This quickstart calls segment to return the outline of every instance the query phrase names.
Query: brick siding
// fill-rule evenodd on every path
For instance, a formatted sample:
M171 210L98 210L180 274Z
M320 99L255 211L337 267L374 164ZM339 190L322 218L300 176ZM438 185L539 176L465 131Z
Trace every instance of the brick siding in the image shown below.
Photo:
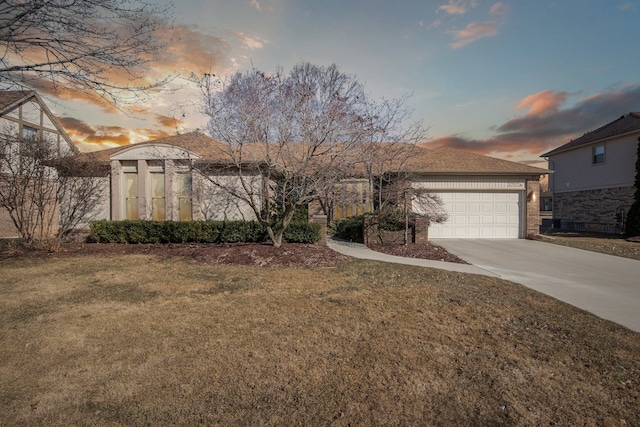
M560 219L562 228L581 229L592 231L615 233L625 231L621 216L617 215L620 211L626 214L633 203L635 187L631 186L570 192L555 193L553 203L554 219Z

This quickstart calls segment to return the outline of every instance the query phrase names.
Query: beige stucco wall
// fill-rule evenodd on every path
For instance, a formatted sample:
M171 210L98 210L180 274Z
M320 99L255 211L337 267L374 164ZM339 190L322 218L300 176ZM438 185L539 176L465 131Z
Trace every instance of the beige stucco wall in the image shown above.
M605 162L600 164L592 164L592 148L603 143L600 142L551 156L549 160L549 169L556 171L550 176L549 183L550 189L555 193L571 192L604 188L628 187L634 185L636 159L639 133L624 138L614 139L604 142L605 148Z

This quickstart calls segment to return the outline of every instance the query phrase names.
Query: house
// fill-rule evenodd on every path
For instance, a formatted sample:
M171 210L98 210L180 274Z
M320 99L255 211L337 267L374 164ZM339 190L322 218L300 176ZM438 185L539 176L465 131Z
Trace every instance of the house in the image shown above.
M119 147L75 156L87 163L94 162L107 170L107 176L99 179L109 179L109 189L104 192L102 205L91 219L201 220L205 219L224 220L250 220L255 218L250 206L220 190L214 183L222 180L233 185L242 184L232 168L227 145L200 133L188 133L124 147ZM540 223L538 202L540 177L549 171L543 169L448 148L433 150L421 147L414 147L406 166L406 175L415 189L430 191L440 196L449 219L442 224L432 224L428 231L430 237L447 238L523 238L538 232ZM335 217L345 217L371 210L372 203L364 177L355 175L336 185L336 195L342 189L355 197L352 203L345 203L344 199L334 202L332 208ZM243 176L244 184L251 186L257 195L266 188L261 175L257 173ZM414 210L420 210L420 206L414 202ZM256 171L260 168L248 168Z
M626 214L633 203L635 189L634 180L636 172L635 168L640 132L640 112L630 112L605 125L542 155L548 159L549 168L555 171L549 178L549 187L553 194L553 210L554 226L562 228L612 233L623 233Z
M38 94L33 91L0 91L0 128L2 164L0 166L0 172L5 178L10 174L16 174L15 170L11 167L24 152L25 144L29 144L36 139L50 144L49 149L53 156L64 156L78 153L77 149L58 121ZM11 238L20 236L8 212L5 208L0 207L0 238ZM12 182L10 179L3 179L0 184L6 186Z

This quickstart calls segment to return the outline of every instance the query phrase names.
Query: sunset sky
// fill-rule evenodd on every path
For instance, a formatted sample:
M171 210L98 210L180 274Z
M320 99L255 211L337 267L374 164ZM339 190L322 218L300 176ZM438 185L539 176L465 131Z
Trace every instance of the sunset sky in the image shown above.
M516 161L539 161L542 153L632 111L640 111L640 0L539 0L533 1L431 0L182 0L175 2L172 41L156 71L180 75L169 85L173 92L158 95L125 114L77 93L46 94L62 123L82 149L97 149L146 140L180 131L206 128L206 118L198 114L198 92L186 77L191 73L209 72L221 75L254 67L269 72L280 66L286 69L303 60L320 65L336 64L346 73L355 74L374 97L396 98L409 93L408 105L415 110L414 119L422 119L429 130L427 147L451 146Z

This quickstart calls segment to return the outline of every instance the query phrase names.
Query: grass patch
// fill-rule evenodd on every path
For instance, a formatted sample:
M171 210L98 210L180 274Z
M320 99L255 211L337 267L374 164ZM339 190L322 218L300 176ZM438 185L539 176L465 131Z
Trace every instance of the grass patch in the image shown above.
M624 236L614 234L596 233L572 231L549 231L540 236L539 239L549 243L595 252L638 260L640 260L640 242L627 241Z
M640 425L640 384L640 335L516 284L489 277L374 262L351 261L330 269L268 269L200 264L192 261L128 255L101 259L86 257L6 260L0 264L0 425L9 425L409 425L617 425Z

